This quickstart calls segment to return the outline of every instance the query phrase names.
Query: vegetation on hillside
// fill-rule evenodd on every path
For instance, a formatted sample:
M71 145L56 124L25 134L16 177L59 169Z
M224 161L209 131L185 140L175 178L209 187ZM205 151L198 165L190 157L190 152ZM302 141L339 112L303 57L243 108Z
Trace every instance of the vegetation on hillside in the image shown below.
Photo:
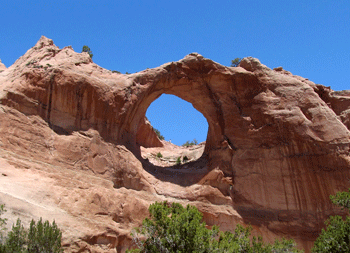
M324 230L323 228L321 233L315 242L313 247L312 252L346 252L350 252L350 217L348 212L347 218L346 216L344 220L341 216L331 216L325 223L327 227ZM346 192L339 192L335 195L330 197L332 202L337 205L345 209L349 212L350 206L350 189Z
M36 253L40 252L55 253L63 252L63 249L61 247L61 240L62 234L60 230L56 225L55 221L51 224L47 221L43 222L41 218L37 223L33 220L31 221L29 229L25 229L20 219L17 219L17 223L12 226L12 230L6 235L5 234L6 229L5 227L7 219L1 218L1 215L5 212L4 205L0 205L0 253Z
M89 55L91 59L93 56L92 52L90 48L88 46L84 45L82 49L82 52L87 52Z
M203 216L196 207L188 205L184 208L181 204L164 202L158 203L157 202L149 206L150 217L144 220L141 227L135 229L132 234L135 248L126 252L167 252L171 253L180 252L206 253L217 252L275 253L290 252L302 252L295 247L294 241L285 239L277 240L273 243L264 243L262 237L251 237L252 226L244 227L238 224L233 232L222 232L214 225L210 230L202 220ZM20 219L12 226L12 230L5 235L6 229L5 227L7 219L1 217L6 211L4 205L0 205L0 253L25 253L50 252L54 253L63 252L61 245L61 241L62 233L54 221L51 225L48 221L43 222L41 218L38 222L31 221L29 229L25 229ZM312 251L319 253L350 252L350 217L349 215L343 219L341 216L331 216L326 222L327 227L323 229L320 235L315 242ZM349 211L350 207L350 189L346 192L340 192L330 198L333 203Z
M164 140L164 136L162 135L161 134L159 130L154 128L153 129L154 131L157 135L160 140Z
M176 160L175 164L177 165L181 165L181 157L178 157Z
M236 58L233 60L231 60L231 67L237 67L241 61L243 59L241 58Z
M194 141L189 142L191 141L187 141L183 144L182 145L183 147L187 147L195 145L199 144L197 143L199 142L195 139L192 140Z
M251 232L252 228L238 225L233 233L229 232L222 232L215 226L211 229L206 228L206 224L202 220L203 217L196 207L188 205L184 208L181 204L175 203L170 204L166 202L158 203L157 202L149 206L150 218L145 219L141 227L136 229L132 235L136 248L128 252L175 252L191 252L195 253L230 252L302 252L295 248L295 243L291 240L282 239L281 241L277 240L272 244L264 243L261 237L250 239Z

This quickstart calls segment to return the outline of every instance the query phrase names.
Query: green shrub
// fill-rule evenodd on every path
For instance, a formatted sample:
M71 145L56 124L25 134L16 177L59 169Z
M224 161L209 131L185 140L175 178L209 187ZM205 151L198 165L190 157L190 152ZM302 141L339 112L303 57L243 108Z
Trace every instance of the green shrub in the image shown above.
M324 222L327 226L326 229L322 229L321 233L314 243L314 247L312 248L312 252L350 252L350 216L348 216L344 219L339 216L332 216ZM350 209L350 188L347 192L339 192L334 196L330 196L330 198L334 204L340 206L344 209Z
M54 252L52 253L60 252L64 252L61 248L61 242L62 234L60 230L56 224L54 220L51 226L49 221L42 222L41 218L36 224L34 220L31 221L30 226L28 233L28 241L27 243L29 252Z
M171 253L180 252L203 253L220 252L262 252L266 253L279 252L301 252L295 248L293 240L276 240L274 244L267 244L263 243L262 238L254 238L251 242L250 237L252 228L238 225L233 233L229 232L222 232L215 226L211 229L206 228L206 224L202 220L203 216L196 207L188 205L184 208L181 204L175 203L170 204L166 202L158 203L157 202L149 206L150 218L145 219L140 228L136 228L132 234L133 240L137 249L126 252L167 252Z
M176 161L176 165L180 165L181 163L181 157L178 157Z
M12 230L8 233L5 245L6 252L12 253L22 252L26 252L27 246L26 248L27 242L27 233L22 224L20 219L17 219L16 225L12 225ZM28 252L33 252L28 249L27 253Z
M5 227L7 219L5 218L1 218L2 214L6 212L5 207L3 204L1 205L0 206L0 246L3 242L4 236L5 230L6 232L6 227Z
M183 144L182 145L183 147L187 147L195 145L199 144L197 143L199 142L195 139L192 140L194 141L189 142L191 141L187 141Z
M154 129L154 131L157 135L160 140L164 140L164 136L162 135L161 134L159 130L154 128L153 131Z
M41 218L37 223L33 220L31 221L29 230L26 230L23 226L20 219L17 219L16 224L12 226L12 230L6 235L6 240L0 240L0 253L20 253L24 252L29 253L45 252L52 253L56 253L63 252L63 249L61 249L61 240L62 234L60 230L56 225L55 221L51 224L47 221L43 222ZM0 205L0 227L3 231L4 224L6 224L6 220L1 218L1 214L5 213L4 205Z
M162 158L163 157L161 153L159 151L156 156L159 158Z
M345 220L339 216L332 216L324 223L327 225L326 229L322 229L322 232L316 240L312 249L312 252L350 252L350 219L349 215Z
M182 163L185 163L189 160L187 156L184 156L182 161L184 162Z
M93 56L92 52L90 48L88 46L84 45L82 49L82 52L87 52L89 55L91 59Z
M241 61L243 59L241 58L236 58L233 60L231 60L231 67L237 67Z

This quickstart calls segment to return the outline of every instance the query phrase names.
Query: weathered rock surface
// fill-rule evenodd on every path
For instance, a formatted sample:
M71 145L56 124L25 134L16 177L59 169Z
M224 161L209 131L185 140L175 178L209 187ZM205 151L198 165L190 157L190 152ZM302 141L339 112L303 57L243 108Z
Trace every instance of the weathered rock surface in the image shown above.
M169 142L162 140L162 147L153 147L149 148L141 147L141 154L143 159L148 159L148 161L155 165L163 167L169 167L173 166L177 164L177 160L180 159L180 164L188 163L187 166L183 166L184 168L187 167L189 168L192 167L191 162L198 160L203 154L205 146L205 142L199 143L201 144L185 147L176 145ZM157 155L160 154L160 156Z
M76 53L69 46L59 50L50 39L42 37L37 44L11 66L0 73L0 190L0 201L6 204L10 220L14 221L19 216L28 222L32 218L55 219L64 232L64 245L69 252L123 252L131 243L130 232L147 214L148 204L164 200L196 205L204 214L207 224L218 224L222 229L232 230L237 223L251 223L268 241L280 236L294 238L304 249L309 249L321 228L326 217L338 211L329 201L329 195L348 188L350 163L349 155L350 135L350 92L336 92L279 68L271 70L252 57L244 58L238 68L226 67L194 53L177 62L168 63L156 68L129 75L113 73L94 64L87 53ZM206 117L209 127L204 153L199 159L179 167L159 167L142 158L140 146L153 147L161 144L145 120L145 114L149 105L163 93L175 95L189 102Z
M138 145L146 148L159 147L163 147L163 144L159 139L153 128L150 123L147 119L140 121L139 129L136 136L137 144Z
M2 71L6 69L6 67L1 61L0 59L0 71Z

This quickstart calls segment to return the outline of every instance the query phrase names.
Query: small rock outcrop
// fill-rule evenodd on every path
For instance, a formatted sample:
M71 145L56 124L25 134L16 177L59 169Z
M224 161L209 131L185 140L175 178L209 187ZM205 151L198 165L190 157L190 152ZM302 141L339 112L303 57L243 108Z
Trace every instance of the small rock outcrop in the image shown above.
M6 66L1 62L1 58L0 60L0 72L6 69Z
M236 223L252 224L257 231L271 241L280 236L293 238L308 252L329 214L340 212L329 202L329 195L348 188L350 176L350 91L337 92L286 71L280 67L272 70L251 57L244 58L238 67L225 67L196 53L189 54L182 60L128 75L113 73L94 64L88 54L75 52L70 46L59 50L50 39L44 37L11 66L0 73L0 171L0 201L5 202L11 211L8 215L19 213L25 218L35 216L54 217L64 232L64 246L72 251L85 249L103 252L124 252L131 244L130 231L146 217L148 204L164 200L196 205L204 214L205 221L210 225L216 224L226 230L233 230ZM164 147L145 118L146 109L163 93L175 95L191 103L207 120L209 127L203 155L184 167L157 167L141 157L140 147Z

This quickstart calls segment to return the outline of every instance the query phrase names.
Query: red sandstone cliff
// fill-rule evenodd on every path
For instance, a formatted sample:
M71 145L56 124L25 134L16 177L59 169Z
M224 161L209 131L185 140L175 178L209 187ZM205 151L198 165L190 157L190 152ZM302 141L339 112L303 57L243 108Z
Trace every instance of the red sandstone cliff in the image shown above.
M106 252L124 251L131 243L129 232L147 215L147 206L155 201L167 200L196 205L204 214L207 224L217 224L223 229L231 230L238 223L250 223L269 241L278 236L294 238L302 248L309 249L328 215L336 211L329 201L329 195L348 188L350 163L349 155L350 133L350 92L336 92L279 68L271 70L252 57L244 58L238 67L226 67L194 53L177 62L168 63L156 68L129 75L113 73L94 64L88 54L75 52L69 46L59 50L50 39L42 37L37 44L11 66L0 73L0 201L8 205L10 220L20 215L23 219L42 216L47 219L55 218L64 231L64 245L71 252L80 250ZM162 145L145 120L145 114L149 105L163 93L175 95L189 102L206 117L209 125L208 135L203 156L188 168L165 168L154 166L141 157L140 145L149 147Z

